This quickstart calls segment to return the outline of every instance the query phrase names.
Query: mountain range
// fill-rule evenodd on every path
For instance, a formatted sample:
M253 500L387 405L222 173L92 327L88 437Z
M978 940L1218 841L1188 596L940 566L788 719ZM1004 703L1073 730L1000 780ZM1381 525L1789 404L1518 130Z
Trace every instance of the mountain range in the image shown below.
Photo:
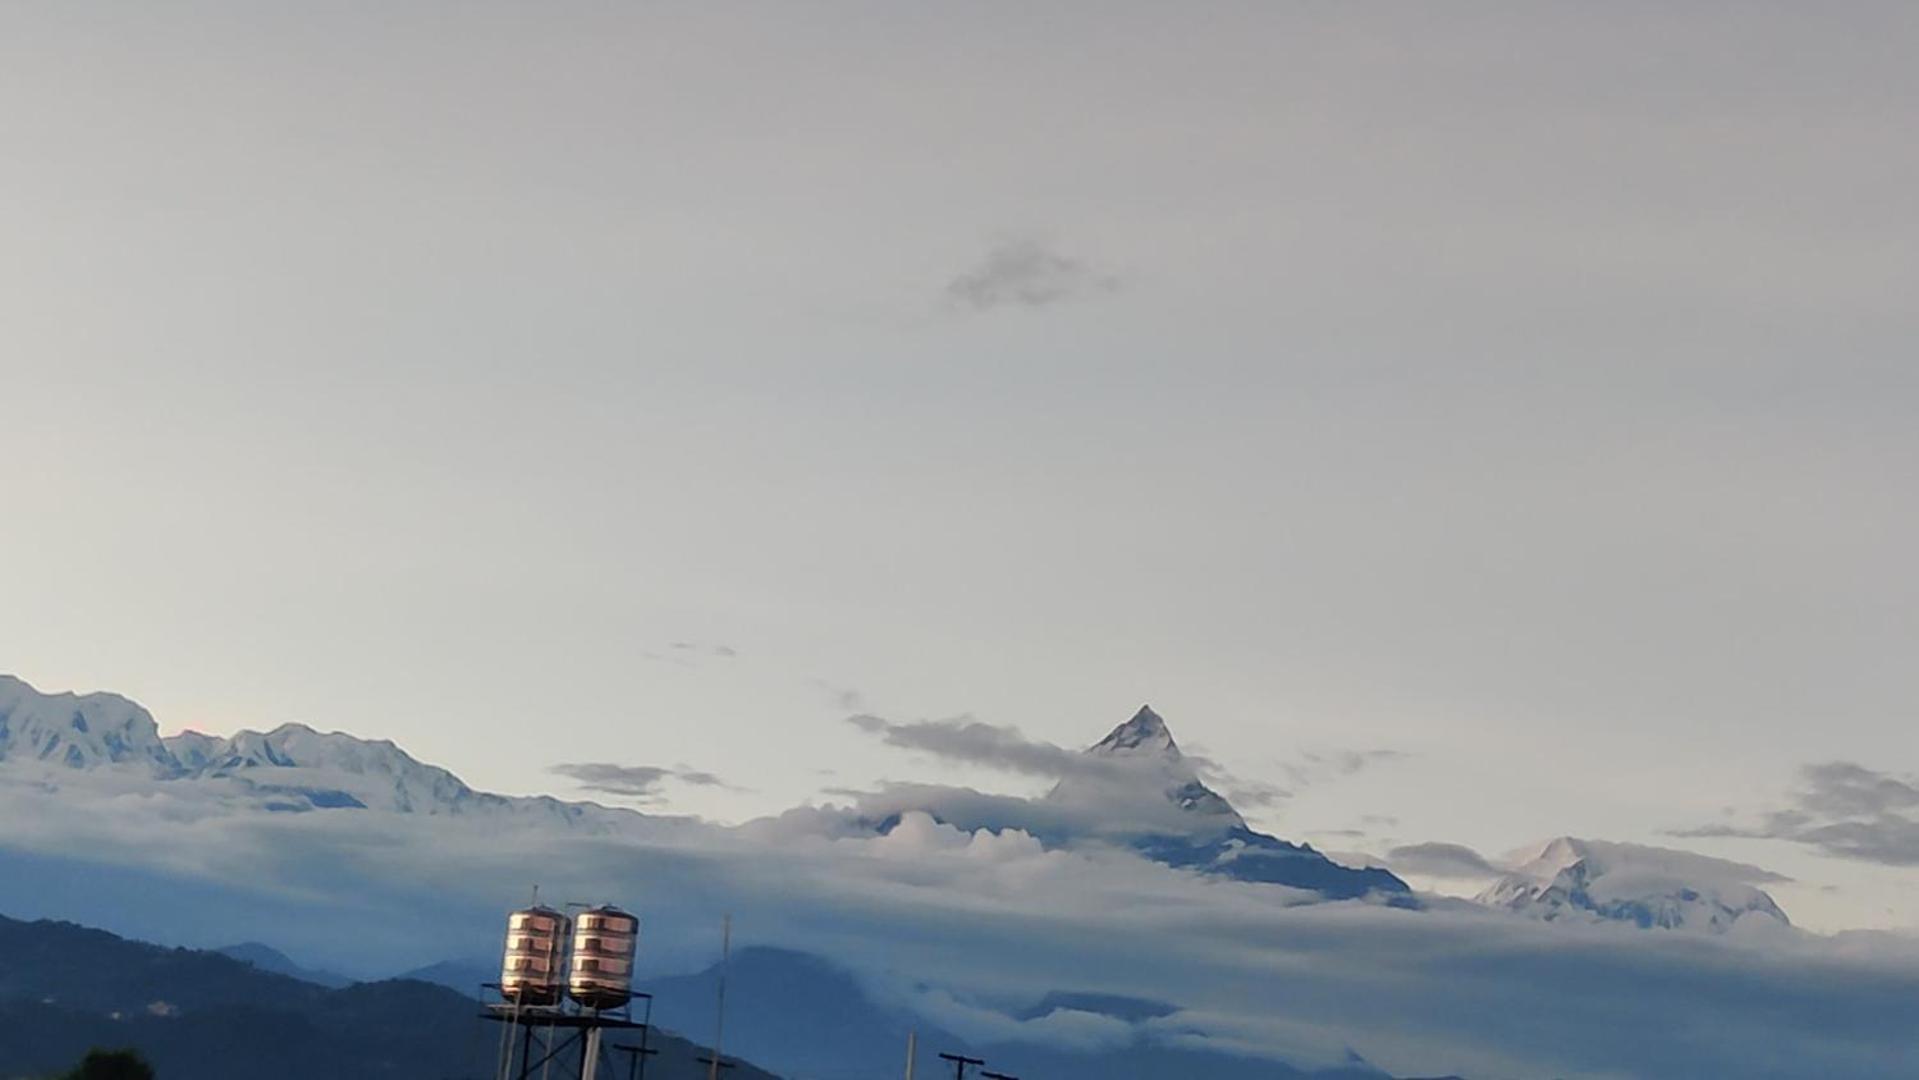
M0 676L0 794L28 821L75 817L56 842L30 843L34 828L0 840L0 905L14 912L80 917L152 939L229 945L222 961L338 994L342 1009L370 992L347 976L404 972L469 996L492 972L500 913L535 879L576 897L626 899L649 917L650 988L668 1029L709 1031L717 971L700 969L699 934L744 897L767 934L733 959L733 1000L764 999L728 1021L728 1047L792 1078L863 1080L895 1074L904 1031L1057 1080L1199 1075L1230 1077L1385 1076L1362 1031L1261 1050L1257 1028L1220 1038L1215 1013L1192 1007L1193 987L1161 988L1150 964L1167 930L1205 929L1188 905L1218 901L1241 935L1285 934L1311 957L1318 933L1467 933L1454 915L1591 944L1550 926L1581 924L1711 932L1786 921L1747 869L1681 853L1563 838L1518 865L1474 904L1418 895L1385 868L1352 866L1256 829L1207 780L1209 765L1183 752L1162 716L1145 706L1082 753L1064 751L1059 782L1042 797L1022 800L950 789L889 791L886 799L728 828L549 798L516 798L483 793L390 743L292 725L223 737L191 733L162 737L147 710L116 694L43 694L17 679ZM895 894L955 859L971 878L997 879L1009 897L1026 895L1038 874L1059 874L1058 914L1039 937L1016 938L997 905L946 910L931 924ZM1034 958L1021 984L955 989L939 966L962 936L1024 951L1064 937L1090 949L1056 965ZM1262 981L1255 1010L1317 1011L1309 984ZM1093 940L1072 923L1077 905L1113 904L1094 925L1134 927L1125 938ZM160 1020L123 1000L80 1017L39 1017L50 1031L117 1012L148 1028ZM860 941L876 912L914 927L904 939ZM1301 971L1310 981L1370 976L1342 970L1330 956ZM787 915L799 895L813 897L811 925ZM1429 1060L1419 1055L1394 1063L1403 1073ZM161 1043L187 1026L153 1028Z
M444 768L420 762L393 743L288 723L263 732L246 730L224 737L189 731L165 737L147 709L116 693L42 693L17 677L0 675L0 762L28 762L80 770L117 766L139 770L157 782L195 781L220 785L269 813L368 809L407 814L510 818L578 827L616 828L643 816L634 811L543 796L511 797L476 791ZM1406 907L1419 903L1405 882L1382 866L1344 866L1310 847L1254 830L1229 801L1206 784L1158 712L1146 705L1085 751L1088 761L1113 765L1113 775L1085 772L1061 779L1045 801L1070 805L1105 782L1150 786L1179 811L1173 826L1144 827L1117 835L1125 846L1163 865L1241 881L1282 885L1334 900L1370 897ZM1763 889L1700 870L1713 860L1683 861L1657 849L1561 837L1474 898L1481 904L1549 921L1571 918L1619 921L1647 928L1725 931L1746 914L1787 923L1786 915ZM988 820L929 805L928 814L963 828L1025 828L1052 845L1071 846L1085 837L1023 820ZM896 812L862 824L883 834L898 824Z
M255 798L260 809L272 812L367 809L413 814L535 816L568 824L613 822L633 816L632 811L542 797L510 797L475 791L448 770L418 761L394 744L292 724L220 737L190 731L163 737L149 711L116 693L43 694L16 677L0 675L0 761L27 761L76 769L119 766L145 770L157 781L218 781ZM1184 814L1177 827L1144 832L1127 838L1133 849L1167 865L1248 881L1286 885L1340 900L1377 893L1407 900L1411 890L1388 870L1342 867L1307 845L1294 844L1252 829L1225 799L1204 784L1157 712L1146 706L1087 751L1087 756L1165 783L1165 798ZM1077 782L1068 778L1049 797L1059 802L1071 799Z

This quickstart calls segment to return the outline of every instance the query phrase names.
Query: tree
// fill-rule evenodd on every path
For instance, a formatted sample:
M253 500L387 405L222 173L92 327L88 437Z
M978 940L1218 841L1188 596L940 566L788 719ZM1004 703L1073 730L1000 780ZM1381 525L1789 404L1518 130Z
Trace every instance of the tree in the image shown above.
M64 1075L60 1080L155 1080L155 1073L137 1052L130 1050L96 1050L89 1052L78 1066Z

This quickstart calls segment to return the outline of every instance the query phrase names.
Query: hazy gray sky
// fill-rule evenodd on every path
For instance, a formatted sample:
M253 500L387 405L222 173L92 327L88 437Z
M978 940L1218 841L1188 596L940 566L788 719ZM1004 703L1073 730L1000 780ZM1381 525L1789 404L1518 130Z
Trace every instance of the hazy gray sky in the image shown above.
M1737 832L1790 804L1803 765L1842 760L1900 775L1919 771L1919 363L1919 10L1907 4L1381 5L531 5L523 4L0 4L0 465L12 511L0 537L0 666L49 689L115 688L152 707L168 731L304 722L387 738L496 790L578 790L549 766L597 761L668 770L655 785L674 808L735 820L883 778L951 779L1020 791L1032 781L916 760L840 722L851 711L905 719L970 715L1064 745L1090 742L1144 701L1234 772L1296 791L1251 816L1284 835L1356 852L1438 841L1491 852L1560 833L1670 844L1669 830ZM1797 878L1772 889L1802 923L1913 926L1913 870L1828 857L1801 843L1707 835L1683 843ZM1400 750L1344 771L1341 753Z

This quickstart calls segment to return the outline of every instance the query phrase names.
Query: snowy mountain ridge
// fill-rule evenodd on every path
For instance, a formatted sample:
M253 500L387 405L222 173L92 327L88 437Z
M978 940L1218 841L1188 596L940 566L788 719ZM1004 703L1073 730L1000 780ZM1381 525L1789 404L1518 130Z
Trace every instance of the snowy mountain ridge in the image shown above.
M109 767L144 769L159 781L227 780L264 799L268 810L374 809L403 813L446 814L524 812L571 821L598 814L629 813L544 797L508 797L475 791L448 770L418 761L389 740L367 740L343 733L320 732L304 724L288 723L265 732L244 730L226 738L190 731L162 738L152 714L132 700L109 692L44 694L17 677L0 675L0 761L82 770Z
M1475 898L1479 903L1546 921L1624 922L1644 928L1722 933L1742 924L1755 927L1790 926L1790 920L1769 894L1751 882L1778 878L1756 868L1691 853L1636 845L1558 837Z

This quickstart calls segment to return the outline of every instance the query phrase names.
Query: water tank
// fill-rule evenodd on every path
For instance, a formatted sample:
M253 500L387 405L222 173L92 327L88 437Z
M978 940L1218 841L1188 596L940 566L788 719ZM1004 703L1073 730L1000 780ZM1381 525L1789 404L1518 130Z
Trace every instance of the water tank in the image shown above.
M549 1006L559 1004L564 984L563 958L569 926L567 917L558 911L540 905L512 912L509 916L501 980L502 997L523 1006Z
M568 994L583 1006L594 1009L616 1008L631 999L632 970L638 935L638 918L610 905L584 910L574 920Z

